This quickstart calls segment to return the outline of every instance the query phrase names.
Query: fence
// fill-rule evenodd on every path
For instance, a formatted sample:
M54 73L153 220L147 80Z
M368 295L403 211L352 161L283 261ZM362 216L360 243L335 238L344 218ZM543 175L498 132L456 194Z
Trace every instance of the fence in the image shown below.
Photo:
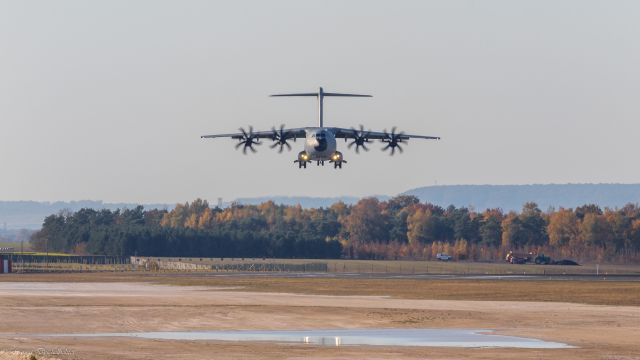
M12 272L17 273L48 272L87 272L110 271L129 271L134 270L130 263L130 257L108 256L58 256L34 255L10 254L5 256L11 260L13 265Z
M328 264L326 263L289 264L277 263L247 263L243 264L233 264L211 265L211 269L215 271L239 271L250 272L254 271L263 272L328 272Z
M515 265L503 263L477 263L455 262L368 260L354 260L336 259L332 260L296 259L186 258L100 256L60 256L3 254L4 258L8 258L12 264L12 272L80 272L149 271L182 272L303 272L354 273L405 274L507 275L544 275L548 276L559 275L627 275L640 276L640 266L614 265L599 265L593 264L581 266L529 265Z
M157 258L131 257L131 263L142 270L153 271L191 271L214 272L328 272L328 264L321 262L290 263L266 262L249 262L242 260L231 260L226 263L219 261L213 261L213 259L193 258Z

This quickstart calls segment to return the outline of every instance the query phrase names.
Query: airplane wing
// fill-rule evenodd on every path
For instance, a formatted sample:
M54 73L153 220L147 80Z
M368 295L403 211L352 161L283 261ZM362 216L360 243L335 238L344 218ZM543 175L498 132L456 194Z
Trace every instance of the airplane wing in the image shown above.
M287 139L305 138L305 128L295 128L287 129L283 127L266 131L254 131L250 126L249 131L246 131L240 127L240 132L236 133L220 134L202 135L201 138L219 138L226 137L239 140L245 140L249 137L256 139L267 139L278 140L282 134Z
M386 143L382 150L385 151L389 149L391 156L395 154L396 149L402 153L403 151L401 144L412 138L429 139L434 139L438 140L441 138L436 136L416 135L406 134L402 132L397 133L394 126L389 134L386 130L382 132L370 131L365 131L363 126L361 125L359 130L354 129L336 128L332 129L336 138L342 138L346 141L350 139L354 140L346 147L351 148L354 144L356 153L359 153L360 146L366 151L368 151L366 144L372 140L380 140L384 143Z
M406 134L402 132L398 133L395 132L395 128L393 128L391 132L387 132L365 131L362 127L359 131L353 128L349 129L343 128L334 128L334 133L336 138L355 139L359 137L363 137L369 140L390 140L393 135L397 140L402 141L408 140L412 138L425 139L430 139L439 140L441 137L434 136L418 135Z
M200 138L215 138L226 137L238 140L238 142L235 147L238 149L242 146L243 153L246 154L248 149L255 153L256 151L253 146L261 144L260 139L268 139L273 141L271 148L279 147L279 152L282 152L285 146L291 151L291 146L288 142L288 140L295 140L298 138L305 138L306 133L304 128L298 128L286 129L283 124L279 129L272 128L270 131L260 131L254 132L252 127L250 125L248 131L240 127L240 133L238 133L204 135Z

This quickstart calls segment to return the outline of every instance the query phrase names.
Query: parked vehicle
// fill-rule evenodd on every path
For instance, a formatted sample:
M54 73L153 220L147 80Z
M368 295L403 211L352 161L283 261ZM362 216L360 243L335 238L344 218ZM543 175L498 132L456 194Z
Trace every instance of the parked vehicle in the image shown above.
M453 257L444 253L437 253L436 258L437 259L441 261L450 261L452 258Z
M572 260L565 259L559 260L554 261L551 257L544 255L543 253L537 254L535 252L523 253L514 253L513 251L509 251L505 258L505 261L512 264L523 264L532 263L538 265L579 265L578 263Z
M552 261L550 257L546 256L543 254L539 254L535 257L534 262L535 264L540 265L547 265L552 263Z
M512 264L523 264L527 263L531 261L531 253L527 254L523 253L514 253L513 251L509 251L505 258L505 261Z

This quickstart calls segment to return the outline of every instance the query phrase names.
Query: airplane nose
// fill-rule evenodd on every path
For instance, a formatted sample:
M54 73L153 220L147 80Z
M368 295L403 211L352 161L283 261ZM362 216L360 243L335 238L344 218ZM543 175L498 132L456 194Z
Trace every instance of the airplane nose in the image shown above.
M327 148L327 143L326 139L322 138L318 139L318 138L316 139L317 145L314 146L315 150L321 152L326 150Z

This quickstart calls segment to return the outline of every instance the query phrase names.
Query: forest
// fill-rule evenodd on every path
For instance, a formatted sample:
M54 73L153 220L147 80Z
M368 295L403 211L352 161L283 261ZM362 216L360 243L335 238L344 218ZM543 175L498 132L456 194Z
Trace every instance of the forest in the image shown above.
M171 211L154 209L145 211L141 205L132 209L62 211L45 218L42 228L30 238L34 249L84 254L209 257L337 258L366 259L434 259L437 253L446 252L457 260L500 261L508 251L544 253L555 258L567 258L582 262L640 263L640 207L631 203L621 208L611 209L588 204L571 209L550 209L543 211L533 202L525 203L519 212L490 209L480 212L464 207L443 207L421 202L416 197L403 195L383 201L373 198L362 199L352 206L338 202L329 207L304 209L300 206L277 205L270 201L257 205L234 204L225 208L212 207L204 200L198 199L190 203L178 204Z

